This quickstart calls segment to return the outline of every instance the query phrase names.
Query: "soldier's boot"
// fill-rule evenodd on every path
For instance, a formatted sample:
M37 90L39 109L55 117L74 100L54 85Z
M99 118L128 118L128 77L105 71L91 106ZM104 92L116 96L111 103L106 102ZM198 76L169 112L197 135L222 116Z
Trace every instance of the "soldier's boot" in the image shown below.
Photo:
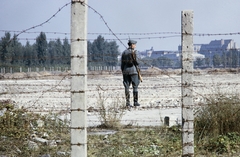
M125 93L126 101L126 107L132 107L130 103L130 94L129 93Z
M138 102L138 92L133 92L134 102L134 106L140 106L140 104Z

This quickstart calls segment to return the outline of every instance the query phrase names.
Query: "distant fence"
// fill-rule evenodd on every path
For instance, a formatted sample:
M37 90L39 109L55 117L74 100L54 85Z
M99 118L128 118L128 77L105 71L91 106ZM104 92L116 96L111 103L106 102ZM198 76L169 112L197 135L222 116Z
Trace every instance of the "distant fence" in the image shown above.
M21 72L19 73L24 72L35 72L48 71L52 72L50 71L67 71L71 68L67 67L41 67L43 68L37 67L13 67L15 68L11 67L0 67L1 70L0 73L4 74L7 73L16 73Z
M71 69L70 67L13 67L15 68L11 67L0 67L0 73L3 74L7 73L30 72L35 72L48 71L52 72L53 71L58 71L65 72ZM91 71L109 71L120 70L120 67L118 66L92 66L88 67L88 70Z

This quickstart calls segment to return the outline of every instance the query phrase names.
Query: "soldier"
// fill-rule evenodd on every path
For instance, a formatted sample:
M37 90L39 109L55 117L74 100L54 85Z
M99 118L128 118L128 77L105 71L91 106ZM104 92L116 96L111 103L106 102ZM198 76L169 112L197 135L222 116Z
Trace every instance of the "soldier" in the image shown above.
M138 63L136 59L136 55L134 50L136 47L136 45L137 41L131 40L129 40L128 43L128 49L127 49L122 53L121 64L121 68L123 76L123 84L125 88L126 106L127 107L129 108L133 106L130 103L130 95L129 88L132 83L133 90L133 94L134 106L140 106L140 104L138 102L138 86L140 82L137 71L136 66L138 66Z

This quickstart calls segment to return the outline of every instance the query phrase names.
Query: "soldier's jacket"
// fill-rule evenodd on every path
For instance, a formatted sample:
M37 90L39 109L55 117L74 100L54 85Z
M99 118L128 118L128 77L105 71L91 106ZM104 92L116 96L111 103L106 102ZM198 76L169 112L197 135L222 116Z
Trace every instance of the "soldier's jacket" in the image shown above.
M136 74L138 74L136 69L135 65L138 65L137 61L133 59L132 53L131 49L127 49L122 53L121 62L121 69L123 74L131 75Z

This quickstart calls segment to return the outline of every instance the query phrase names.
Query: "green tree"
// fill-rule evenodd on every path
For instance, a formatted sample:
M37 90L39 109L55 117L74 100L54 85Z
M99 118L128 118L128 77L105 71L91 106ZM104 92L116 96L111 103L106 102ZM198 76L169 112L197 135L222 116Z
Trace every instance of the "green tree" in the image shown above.
M39 66L39 61L38 56L37 45L35 42L32 46L32 50L31 55L32 62L31 66Z
M57 53L55 47L56 43L55 45L55 41L50 41L48 44L48 49L49 59L49 63L50 65L54 65L58 63L56 63L56 59Z
M71 61L71 50L69 42L67 38L66 37L63 41L63 64L68 65L70 65Z
M158 64L154 61L153 60L153 59L149 57L144 57L146 58L141 59L140 66L147 66L148 67L153 66L157 66Z
M226 58L227 62L227 66L231 68L233 64L233 57L232 53L233 55L232 50L229 50L227 53Z
M210 59L211 58L207 57L206 56L205 61L206 66L208 66L209 68L210 64Z
M92 49L92 44L89 40L87 43L87 47L88 61L88 67L93 66L94 66L93 61L93 49L92 51L93 47Z
M105 55L104 57L105 47L105 41L103 37L102 36L98 36L97 39L94 40L92 44L92 49L93 53L92 57L93 65L96 66L103 66L104 64L104 62L105 58L104 60Z
M104 65L111 66L116 66L118 61L118 54L119 56L118 46L115 41L111 42L106 43L106 51L104 53Z
M98 36L92 43L90 42L88 42L88 66L116 66L118 62L118 54L119 56L118 46L115 41L111 42L106 42L102 36Z
M41 66L44 66L47 58L47 39L45 33L41 32L39 36L36 39L36 48L38 60L38 64Z
M221 59L220 55L216 54L214 54L213 59L213 63L214 67L220 66L221 64Z
M20 66L24 65L23 62L23 47L22 45L17 38L17 37L18 36L14 35L10 43L11 49L11 53L12 55L11 60L11 64L14 66Z
M197 58L195 62L195 65L199 67L203 65L204 64L204 60L200 58Z
M156 59L158 60L156 61L158 61L160 66L165 67L169 67L173 66L173 61L171 59L164 57L160 57Z
M237 67L238 66L239 58L239 53L238 55L239 51L238 53L237 49L233 49L231 50L232 52L232 67Z
M64 64L63 63L64 57L63 52L63 48L61 40L58 38L55 43L56 57L55 55L54 61L55 59L55 64L60 65Z
M221 62L223 65L225 69L227 65L227 52L223 52L222 55L221 60L223 61Z
M65 38L62 43L59 38L55 41L51 41L48 43L45 33L41 32L37 37L35 43L31 44L27 41L24 47L18 40L16 34L11 40L11 33L5 33L5 36L1 38L0 43L0 65L5 66L46 66L50 65L55 66L70 65L71 59L71 50L68 38ZM118 54L119 56L118 46L115 41L111 42L106 42L102 36L98 36L92 43L88 41L88 66L116 66L118 63Z
M11 59L12 55L10 49L10 43L11 35L8 31L6 34L5 32L5 36L1 38L0 43L0 57L1 55L0 60L2 62L0 62L2 66L9 66L11 62Z
M33 52L33 48L30 44L28 40L26 43L26 44L23 49L23 59L24 65L29 67L33 65L32 64L34 59L33 55L34 57Z

